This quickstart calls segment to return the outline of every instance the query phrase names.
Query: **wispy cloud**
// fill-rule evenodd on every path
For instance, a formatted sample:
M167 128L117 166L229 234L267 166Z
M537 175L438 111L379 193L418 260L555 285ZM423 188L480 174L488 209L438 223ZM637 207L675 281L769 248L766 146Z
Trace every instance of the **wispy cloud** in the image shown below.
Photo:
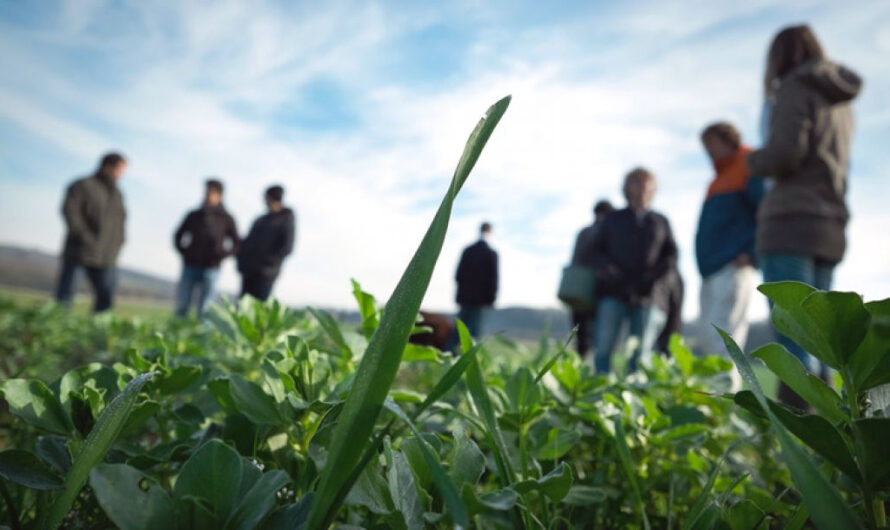
M431 307L451 308L453 263L483 218L494 220L503 269L502 303L555 306L554 289L577 229L588 221L591 202L603 195L618 200L618 185L625 170L640 163L653 168L661 180L656 206L668 214L683 248L682 265L691 291L685 313L695 316L698 279L692 262L692 234L709 169L696 139L702 124L719 117L739 122L749 140L756 143L762 61L769 38L782 23L811 19L830 52L864 72L868 89L856 107L861 120L853 161L851 251L838 276L838 286L877 296L890 295L890 272L874 263L888 263L886 227L890 217L877 199L890 191L882 175L883 147L890 139L888 50L890 11L883 2L864 2L855 9L823 1L776 6L765 3L690 2L683 5L644 2L610 5L566 4L543 13L539 5L456 3L414 6L360 3L187 2L78 4L51 9L20 4L0 6L0 68L18 75L0 77L0 150L0 238L53 248L63 231L56 213L62 185L76 173L88 171L101 151L114 147L124 150L133 162L125 185L131 220L123 263L173 277L179 270L169 237L184 211L198 201L201 179L213 173L227 180L227 202L243 230L261 209L260 192L269 182L284 182L301 217L297 253L288 263L277 294L294 303L350 305L348 279L355 276L383 298L392 288L442 194L468 131L486 105L509 92L515 100L464 192L426 303ZM235 271L227 264L223 282L235 286Z

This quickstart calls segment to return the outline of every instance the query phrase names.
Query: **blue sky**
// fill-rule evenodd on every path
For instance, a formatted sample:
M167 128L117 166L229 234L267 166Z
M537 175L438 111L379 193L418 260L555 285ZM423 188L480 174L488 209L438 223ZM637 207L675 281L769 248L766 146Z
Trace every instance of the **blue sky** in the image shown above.
M65 183L91 170L101 152L119 148L132 162L123 185L130 217L121 263L174 279L180 270L170 236L186 210L199 202L203 179L214 174L227 182L226 202L243 232L262 209L260 194L268 183L284 183L301 219L296 253L287 263L276 294L290 303L351 307L349 278L354 277L383 299L388 295L416 246L443 193L468 132L488 104L509 92L515 100L463 192L425 305L452 310L453 270L461 248L473 240L479 221L492 220L502 265L501 305L556 306L554 291L577 230L589 220L591 203L603 196L620 203L619 184L625 171L642 163L660 178L655 207L669 216L682 249L681 264L688 286L686 317L696 316L699 279L691 255L694 228L710 169L696 138L703 125L717 118L736 121L748 142L757 145L763 60L770 38L783 24L810 22L831 56L861 72L867 87L855 105L857 124L849 200L853 214L849 252L837 275L837 288L862 291L870 298L890 296L890 250L886 151L890 135L890 4L885 1L720 2L292 2L30 2L13 0L0 3L0 156L0 240L56 251L64 233L58 210ZM223 286L234 290L238 277L231 262L223 266ZM754 316L765 314L765 304L754 304Z

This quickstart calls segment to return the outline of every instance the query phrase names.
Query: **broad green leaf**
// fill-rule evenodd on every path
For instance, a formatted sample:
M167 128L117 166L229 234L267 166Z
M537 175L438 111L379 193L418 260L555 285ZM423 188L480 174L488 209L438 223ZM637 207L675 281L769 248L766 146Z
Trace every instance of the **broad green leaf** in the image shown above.
M229 391L237 410L254 422L260 424L281 424L283 418L273 397L265 392L259 385L248 380L239 374L233 374L229 379Z
M251 530L256 527L265 516L276 506L276 493L289 482L289 477L284 471L274 470L263 474L241 500L227 521L225 528L229 530Z
M834 368L839 368L839 362L828 342L824 339L822 331L802 306L804 299L816 291L813 287L799 282L775 282L761 285L757 288L770 299L774 304L771 311L771 319L777 330L785 335L820 360Z
M43 382L38 380L13 379L0 383L0 390L9 406L9 411L31 425L50 432L67 435L74 429L73 425L57 397L47 387Z
M450 475L455 484L461 487L465 482L475 486L485 470L485 456L474 441L463 434L455 437L453 446L450 457Z
M402 359L405 362L411 361L428 362L440 362L440 354L439 350L433 347L408 343L405 347Z
M338 507L333 505L343 485L354 473L354 468L361 459L401 361L401 356L412 330L444 240L454 200L464 183L492 132L509 104L508 97L493 105L471 134L448 191L419 247L386 305L386 309L357 369L354 381L339 418L329 449L328 465L322 470L319 485L307 524L312 529L328 526Z
M470 513L474 515L486 511L504 512L513 509L517 502L518 498L518 493L511 489L503 489L478 495L473 487L469 484L465 483L461 491L462 498Z
M817 291L808 296L802 303L802 307L809 315L811 319L822 333L834 355L842 366L848 363L851 357L865 337L869 327L870 315L860 295L852 292L829 292Z
M814 521L822 528L836 528L853 529L863 527L838 492L819 471L805 453L794 440L769 407L767 400L752 369L748 360L731 337L722 330L718 329L730 354L736 365L743 379L752 391L770 420L781 446L783 455L795 485L801 494Z
M233 510L242 477L242 466L241 459L237 452L219 440L210 440L200 447L184 464L174 486L173 493L174 500L179 504L186 498L202 499L206 501L216 519L221 522L225 521Z
M39 437L36 447L36 452L38 456L59 472L63 474L67 473L71 466L71 457L67 447L65 438L50 435Z
M80 451L75 457L70 470L65 480L63 491L42 515L40 527L46 529L53 529L57 528L71 508L73 503L88 478L90 470L100 463L123 428L141 389L157 372L150 372L132 379L122 391L107 405L91 430Z
M336 321L327 312L310 307L308 310L314 316L328 336L339 349L339 354L346 359L353 358L353 353L345 339Z
M259 530L299 530L304 528L304 524L308 517L313 500L313 493L310 492L305 494L297 503L288 505L277 509L260 525Z
M851 357L849 362L852 385L861 392L883 384L890 383L890 334L882 324L882 319L890 319L890 299L868 303L864 305L871 316L871 321L865 337Z
M194 384L201 378L203 371L201 366L187 365L182 365L175 368L171 371L160 376L156 380L152 382L152 387L158 391L161 395L172 395L182 391Z
M423 528L423 508L420 501L414 475L407 459L402 452L387 449L389 464L386 474L390 494L396 510L400 512L407 530L415 530Z
M771 371L800 396L833 423L845 422L849 419L846 413L841 410L842 404L841 397L820 378L809 373L800 361L779 344L773 343L764 346L754 351L751 355L764 361Z
M731 530L751 530L757 528L764 518L764 512L759 509L756 504L747 499L743 499L729 508L727 517Z
M515 484L511 487L520 494L524 494L531 491L538 491L548 497L551 501L556 502L563 500L569 492L573 484L572 472L570 467L567 463L563 462L545 476L535 480L526 480Z
M379 515L385 515L390 513L393 508L391 504L388 500L388 484L373 465L368 465L363 471L346 497L345 504L352 506L362 506L368 509L372 513Z
M168 494L160 486L137 469L124 464L101 464L90 472L89 482L102 509L112 522L122 530L149 530L176 527L176 517L173 502Z
M361 327L361 331L364 336L369 339L378 327L380 314L377 308L375 296L363 291L359 283L355 279L351 280L353 288L353 294L358 304L362 322Z
M562 501L565 504L573 506L588 506L601 503L615 494L601 487L577 484L572 486Z
M0 453L0 477L9 481L31 489L44 490L59 489L62 485L62 479L57 473L32 453L23 450L11 449Z
M580 432L563 429L552 428L548 431L547 436L543 443L537 448L536 457L541 460L555 460L560 458L570 451L581 438Z
M856 449L868 487L877 490L885 490L890 489L890 459L887 454L890 450L890 418L877 417L857 419L853 423L853 431Z

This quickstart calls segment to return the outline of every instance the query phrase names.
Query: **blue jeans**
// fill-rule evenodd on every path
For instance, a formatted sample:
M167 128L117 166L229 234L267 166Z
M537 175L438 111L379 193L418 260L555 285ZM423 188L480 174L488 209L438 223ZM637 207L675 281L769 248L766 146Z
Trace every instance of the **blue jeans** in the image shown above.
M215 288L219 272L219 268L206 268L184 265L177 291L176 316L183 317L188 315L194 292L197 287L198 295L196 303L198 317L202 316L216 295Z
M762 268L764 282L797 281L805 283L820 290L827 290L831 288L833 274L836 264L822 261L810 256L790 254L764 254L759 257L759 262ZM827 368L820 362L791 340L780 333L776 332L778 342L784 346L814 373L819 374L827 373Z
M611 297L603 297L597 307L595 326L595 346L594 360L597 373L607 373L611 366L611 358L624 323L629 322L630 335L639 338L639 344L632 357L627 368L635 371L638 358L644 352L651 352L658 336L666 321L666 314L660 309L652 305L631 305L617 298Z
M486 306L476 305L462 305L459 310L458 317L466 326L471 336L475 338L479 338L482 332L484 317L484 313Z
M93 311L97 313L110 309L113 304L113 297L116 279L116 272L114 268L83 267L94 292L95 297ZM56 301L69 307L76 291L76 272L81 266L67 260L63 260L56 291Z

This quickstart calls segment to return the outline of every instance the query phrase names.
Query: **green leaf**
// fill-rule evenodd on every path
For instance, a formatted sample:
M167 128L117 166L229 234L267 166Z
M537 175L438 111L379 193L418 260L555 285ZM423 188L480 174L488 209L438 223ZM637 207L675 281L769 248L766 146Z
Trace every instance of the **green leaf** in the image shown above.
M794 440L769 407L767 400L752 369L748 360L730 336L722 330L718 329L730 354L736 365L743 379L752 391L770 420L781 446L783 455L795 485L803 497L806 505L815 523L821 528L862 528L861 523L856 518L839 493L820 472L806 454Z
M187 365L181 365L157 378L157 380L152 382L152 387L158 391L161 395L173 395L186 389L195 383L201 378L203 371L201 366Z
M553 428L548 431L547 437L541 446L537 448L536 457L541 460L555 460L560 458L573 448L581 438L580 432L562 429Z
M465 483L475 485L481 477L485 469L485 456L474 441L464 434L455 437L454 443L450 457L450 474L453 481L456 485L461 486Z
M842 404L841 398L820 378L808 372L801 362L781 345L773 343L764 346L753 352L752 356L763 360L769 368L775 374L802 398L827 418L834 423L849 421L847 414L841 410Z
M518 495L516 491L508 488L482 494L478 495L473 487L469 484L465 483L461 491L461 496L465 504L472 515L487 511L503 512L513 509L518 499Z
M127 385L105 408L90 432L66 477L63 490L53 503L42 515L40 527L46 529L56 529L71 508L73 502L88 479L90 470L100 463L122 430L143 386L154 376L156 372L150 372L134 378Z
M362 320L361 331L364 336L369 339L377 328L379 324L379 312L377 308L375 297L368 293L362 290L360 284L355 279L352 280L353 294L358 304L360 315Z
M400 512L407 530L414 530L423 528L423 508L420 501L414 475L407 458L402 452L387 449L389 464L386 475L390 493L396 510Z
M60 402L44 383L38 380L13 379L0 383L0 390L9 406L9 411L31 425L47 431L59 434L69 434L73 429L73 425Z
M601 487L590 486L586 485L576 485L571 486L565 498L564 496L562 503L573 506L588 506L601 503L611 496L609 491Z
M573 484L573 478L570 466L567 463L563 462L544 477L534 480L527 480L515 483L511 488L521 494L524 494L531 491L538 491L548 497L551 501L556 502L563 500L569 492Z
M229 518L225 526L226 530L250 530L256 527L260 522L276 505L276 493L289 482L289 477L284 471L274 470L263 474L242 499Z
M101 464L90 472L89 482L102 509L113 523L122 530L148 530L176 527L176 517L173 502L167 492L137 469L124 464Z
M239 374L232 374L229 379L229 391L237 410L254 422L260 424L280 424L283 420L282 416L274 398L268 394L258 385L248 380Z
M59 472L63 474L67 473L71 466L71 457L67 447L65 438L54 436L40 436L36 446L36 451L37 455Z
M856 448L864 475L866 484L869 488L881 490L890 489L890 458L888 458L888 444L890 444L890 418L877 417L858 419L853 422L853 431Z
M709 475L707 480L690 509L683 528L685 530L689 530L696 527L702 522L702 520L707 518L707 511L708 507L713 506L713 503L707 503L710 497L718 474L723 461L722 457L721 460L715 464L712 471Z
M390 298L377 330L372 337L356 372L354 381L339 418L329 449L328 465L322 470L318 488L307 525L310 529L324 527L332 520L338 507L333 505L342 487L353 474L354 468L361 459L401 361L401 356L412 330L444 240L454 200L492 132L509 104L509 96L492 106L471 135L454 175L449 189L417 251L408 266Z
M310 492L306 494L296 503L281 507L277 509L263 522L259 528L261 530L299 530L304 528L304 524L308 517L312 503L314 494Z
M764 516L764 512L759 509L756 504L747 499L743 499L729 508L727 517L731 530L747 530L756 529L763 520Z
M420 415L424 411L446 394L460 379L469 366L475 359L481 345L476 345L463 354L446 372L426 397L424 401L412 415L412 421L415 421Z
M614 420L616 444L623 469L630 483L633 494L635 499L635 503L642 521L642 526L647 530L651 527L646 512L639 487L634 465L625 436L622 420L620 416L616 416Z
M405 362L411 361L418 362L440 362L440 354L439 350L433 347L408 343L405 347L402 359Z
M343 336L339 326L333 318L326 312L309 307L309 310L319 323L324 331L339 349L339 354L346 359L350 359L354 356L351 349Z
M214 517L220 522L225 521L233 509L242 477L242 468L241 457L229 446L218 440L210 440L199 448L184 464L174 486L173 495L178 505L182 505L184 499L188 497L205 500L209 506Z
M532 373L527 367L520 367L506 380L505 390L511 406L511 410L522 413L534 407L540 403L541 399L541 395L540 390Z
M35 455L27 451L15 449L0 452L0 477L12 482L31 489L44 490L59 489L62 485L62 478Z
M866 303L865 307L871 316L871 321L865 337L850 359L850 370L853 386L861 392L890 382L890 333L883 329L881 322L890 319L890 298L882 301Z

